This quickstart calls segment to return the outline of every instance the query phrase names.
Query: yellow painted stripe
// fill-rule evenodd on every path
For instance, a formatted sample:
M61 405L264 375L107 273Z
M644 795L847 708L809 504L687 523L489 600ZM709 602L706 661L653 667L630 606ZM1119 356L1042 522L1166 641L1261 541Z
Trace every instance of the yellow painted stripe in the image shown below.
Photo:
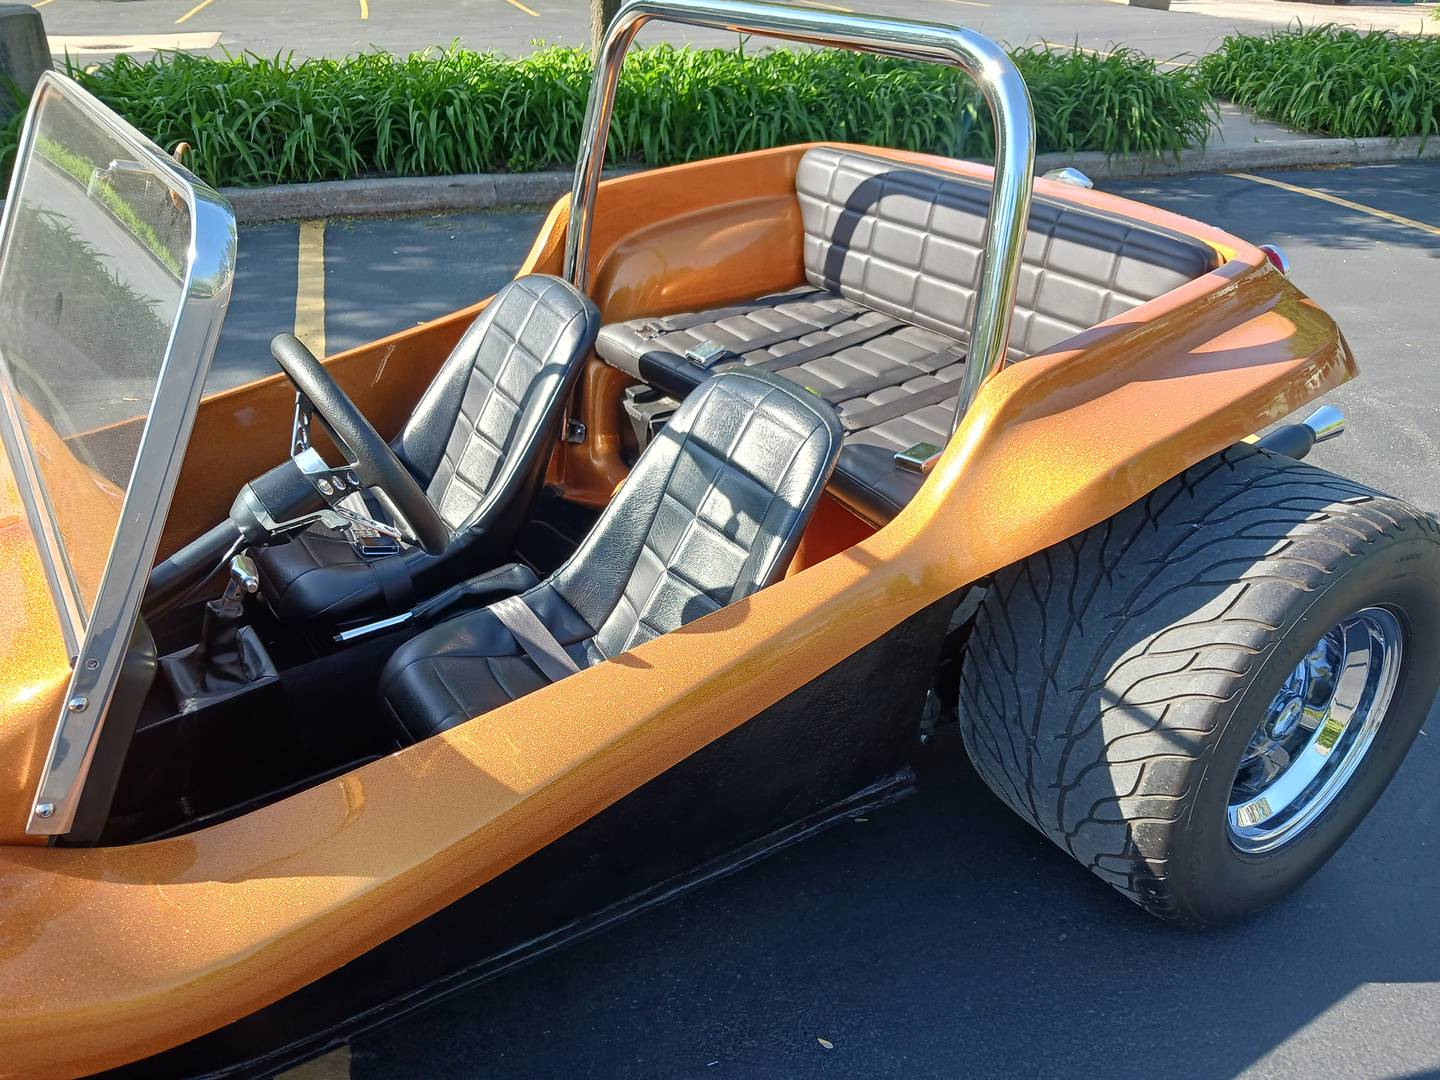
M1353 201L1321 191L1243 172L1234 172L1229 174L1233 176L1293 193L1318 199L1407 227L1416 229L1440 237L1440 227Z
M369 9L368 0L359 0L360 14L360 20L368 20L369 16Z
M820 0L799 0L799 3L809 7L845 13L854 13L854 9L828 3L820 2Z
M174 21L176 26L184 23L192 17L212 4L215 0L202 0L197 4Z
M37 9L54 2L54 0L35 0L32 6Z
M324 249L325 219L301 221L299 235L294 333L317 357L325 357L325 266Z
M539 13L518 0L506 0L507 3L533 17L540 18Z

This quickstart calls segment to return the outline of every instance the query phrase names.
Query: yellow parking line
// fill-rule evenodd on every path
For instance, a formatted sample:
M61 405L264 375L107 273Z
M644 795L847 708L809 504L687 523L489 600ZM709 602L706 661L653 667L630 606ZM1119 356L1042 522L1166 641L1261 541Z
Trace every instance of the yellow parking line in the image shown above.
M318 357L325 357L325 264L324 251L325 219L301 221L299 231L294 334Z
M32 6L37 9L46 5L54 2L54 0L35 0Z
M844 13L854 13L854 9L828 3L820 2L820 0L799 0L799 3L814 8L822 9Z
M1264 185L1321 200L1404 226L1416 229L1434 235L1440 236L1440 227L1359 203L1321 191L1243 172L1231 172L1230 175Z
M360 19L363 21L369 19L369 11L368 0L359 0L360 14Z
M183 24L193 16L212 4L215 0L199 0L201 1L174 21L176 25Z
M529 15L533 17L539 18L541 14L517 0L507 0L508 3Z

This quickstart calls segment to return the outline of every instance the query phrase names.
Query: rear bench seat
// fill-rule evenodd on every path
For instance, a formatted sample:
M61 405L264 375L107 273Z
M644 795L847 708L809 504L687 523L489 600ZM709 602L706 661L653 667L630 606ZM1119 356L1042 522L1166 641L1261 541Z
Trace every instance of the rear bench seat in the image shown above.
M601 330L596 349L604 361L679 399L717 370L738 363L759 366L807 387L835 403L848 434L830 489L857 512L878 525L895 516L925 479L895 466L894 453L924 441L943 447L949 437L963 372L990 191L985 183L855 152L823 147L805 153L795 183L804 225L805 286L720 309L612 324ZM1214 251L1190 237L1037 196L1032 205L1008 355L1011 360L1029 357L1207 272L1218 263ZM706 367L686 357L696 352L720 354Z

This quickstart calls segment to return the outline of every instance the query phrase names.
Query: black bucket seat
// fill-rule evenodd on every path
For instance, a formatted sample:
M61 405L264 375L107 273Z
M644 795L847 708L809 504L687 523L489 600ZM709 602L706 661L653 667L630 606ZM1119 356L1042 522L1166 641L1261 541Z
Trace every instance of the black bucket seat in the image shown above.
M380 692L404 744L419 740L493 709L745 597L783 575L811 513L832 472L844 434L833 406L795 384L760 371L734 370L713 377L688 397L643 454L580 548L556 573L522 594L432 627L395 651L381 675Z
M414 476L453 535L448 547L437 556L410 547L395 555L362 556L343 535L318 524L288 541L255 551L264 599L281 622L324 628L382 617L408 609L412 603L506 559L510 545L540 484L557 437L565 403L596 337L601 319L593 303L568 283L550 276L530 274L503 287L457 343L391 448Z

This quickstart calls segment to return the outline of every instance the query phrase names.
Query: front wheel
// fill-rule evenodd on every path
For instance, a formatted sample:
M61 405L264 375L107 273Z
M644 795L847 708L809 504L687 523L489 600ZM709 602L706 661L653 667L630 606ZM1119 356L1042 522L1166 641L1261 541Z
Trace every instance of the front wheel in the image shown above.
M977 615L962 670L959 717L968 752L981 776L1005 802L1096 874L1155 915L1195 927L1223 923L1257 911L1302 883L1334 853L1379 798L1415 737L1440 686L1440 530L1432 518L1407 504L1289 458L1239 446L1192 468L1106 522L998 573Z

